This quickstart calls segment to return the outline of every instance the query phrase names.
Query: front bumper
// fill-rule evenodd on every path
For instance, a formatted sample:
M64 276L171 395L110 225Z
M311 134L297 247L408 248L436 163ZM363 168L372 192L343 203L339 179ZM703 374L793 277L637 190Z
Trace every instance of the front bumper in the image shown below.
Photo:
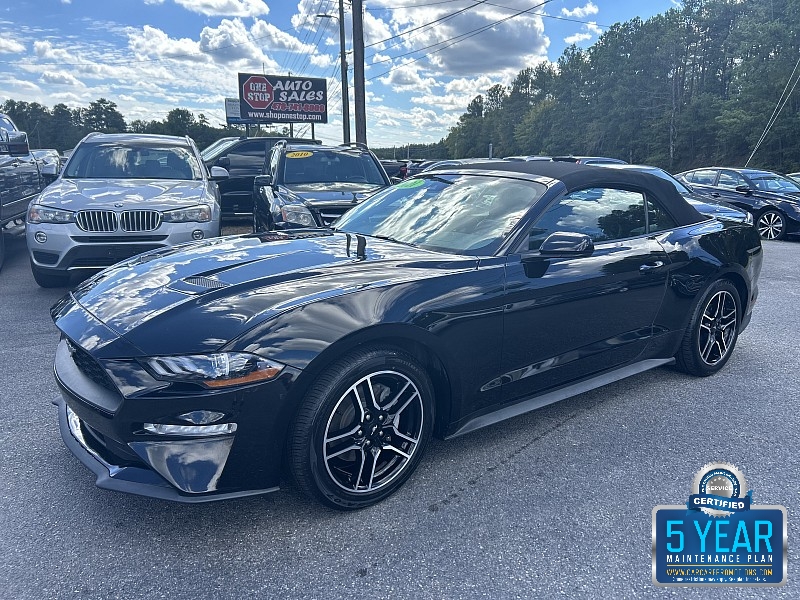
M266 493L277 490L280 479L282 453L291 412L287 391L298 372L290 368L272 381L224 391L200 390L171 390L169 386L155 389L148 381L143 384L151 390L124 397L110 378L101 376L104 367L83 349L69 348L65 338L57 347L54 372L62 396L53 402L59 407L60 432L66 446L97 476L96 485L102 488L180 502L204 502ZM205 435L168 433L160 434L145 430L145 423L180 424L174 416L198 410L216 411L225 415L224 422L239 424L235 431Z
M86 424L69 407L63 398L59 397L52 401L59 409L59 427L62 439L69 450L87 467L96 475L96 484L99 488L185 503L199 503L262 494L278 490L278 487L255 490L248 490L197 495L181 494L179 490L152 469L130 465L120 465L105 459L91 443Z
M157 229L147 232L128 233L119 231L106 233L81 231L76 224L28 223L26 229L27 244L32 262L39 268L63 272L84 269L98 270L147 251L172 246L196 240L192 232L201 231L204 239L217 236L219 232L219 221L212 221L205 223L162 223ZM37 240L37 233L42 240L42 235L47 238L43 241Z

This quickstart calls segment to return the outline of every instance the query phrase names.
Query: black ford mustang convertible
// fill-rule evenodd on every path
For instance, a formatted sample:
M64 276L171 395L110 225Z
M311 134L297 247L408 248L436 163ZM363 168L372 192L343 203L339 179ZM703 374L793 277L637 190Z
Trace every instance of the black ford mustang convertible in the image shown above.
M724 223L699 215L669 183L645 173L562 163L497 163L457 167L409 179L382 191L344 215L332 229L309 229L221 238L143 254L98 273L55 305L51 313L62 334L55 361L61 432L67 447L96 474L99 487L186 502L208 501L277 490L284 467L302 490L329 506L350 510L375 503L397 490L416 468L432 435L450 438L637 373L671 363L691 375L708 376L722 368L751 317L763 255L758 232L747 223Z

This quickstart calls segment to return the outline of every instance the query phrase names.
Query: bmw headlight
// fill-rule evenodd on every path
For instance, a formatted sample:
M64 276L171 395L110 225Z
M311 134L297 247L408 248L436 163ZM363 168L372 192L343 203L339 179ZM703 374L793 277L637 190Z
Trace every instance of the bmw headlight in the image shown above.
M206 205L199 205L180 209L165 211L163 213L163 221L169 223L204 222L210 222L212 215L212 211L210 206Z
M257 355L246 353L227 352L197 355L152 357L144 360L144 365L156 379L179 382L199 383L210 388L222 388L270 380L278 376L285 366L271 361Z
M301 205L293 205L289 204L282 207L281 212L282 217L285 222L295 224L304 227L314 227L316 224L313 217L306 207Z
M75 212L52 208L45 206L34 204L29 207L27 218L27 222L32 224L49 223L71 223L75 221Z

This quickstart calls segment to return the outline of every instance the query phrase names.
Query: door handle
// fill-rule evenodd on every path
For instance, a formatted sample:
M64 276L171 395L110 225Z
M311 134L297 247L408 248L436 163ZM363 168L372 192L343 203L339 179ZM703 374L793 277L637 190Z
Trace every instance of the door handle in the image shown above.
M646 273L651 272L664 266L664 263L661 261L656 261L651 264L644 264L639 267L640 272Z

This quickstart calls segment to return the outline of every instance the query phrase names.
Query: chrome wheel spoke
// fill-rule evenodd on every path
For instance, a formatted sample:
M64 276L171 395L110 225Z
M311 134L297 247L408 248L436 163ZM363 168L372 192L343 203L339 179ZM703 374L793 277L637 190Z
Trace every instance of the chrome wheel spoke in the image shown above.
M419 394L415 391L406 401L400 408L391 415L392 419L392 422L396 425L398 421L401 414L418 395Z
M376 410L380 410L380 407L376 398L375 393L374 387L372 384L371 378L368 377L367 380L366 385L369 390L370 394L371 401L373 406Z
M714 340L714 335L709 335L705 346L701 352L701 356L705 362L709 363L709 357L710 351L713 346Z
M419 438L413 438L399 431L396 425L392 424L391 428L396 435L406 441L412 444L416 444Z
M326 460L330 461L330 460L348 452L354 450L360 450L360 446L356 444L352 444L331 454L326 454Z
M361 460L358 472L356 477L354 481L353 490L357 491L360 485L364 467L366 462L366 455L362 447L360 452Z
M376 468L378 463L378 458L381 452L381 449L376 449L378 450L372 453L373 458L372 460L373 462L369 482L367 486L367 491L370 491L372 488L375 475Z
M395 396L392 400L383 407L383 410L389 411L398 401L399 399L409 386L411 383L409 380L403 387Z
M411 455L404 452L396 447L392 445L385 445L383 449L384 450L390 450L396 453L406 459L410 459Z
M361 426L357 423L353 428L343 433L337 434L331 437L327 437L325 440L326 445L344 438L349 437L355 436Z

